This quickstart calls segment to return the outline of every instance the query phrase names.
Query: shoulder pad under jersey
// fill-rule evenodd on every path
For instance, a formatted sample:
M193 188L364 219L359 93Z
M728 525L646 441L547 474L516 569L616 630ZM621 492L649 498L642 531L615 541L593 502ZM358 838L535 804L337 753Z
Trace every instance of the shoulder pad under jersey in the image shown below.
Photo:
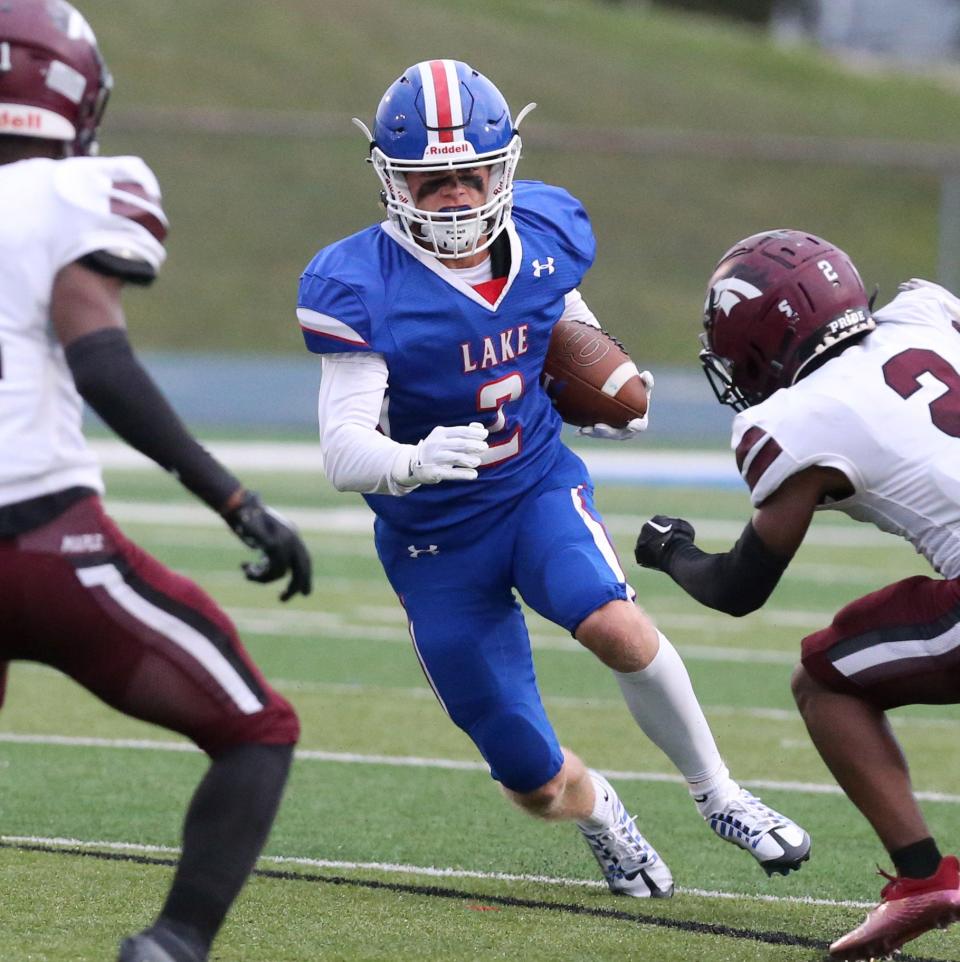
M166 256L163 244L169 225L161 205L160 189L154 174L140 158L129 156L68 158L56 164L55 188L60 207L58 219L59 243L58 259L62 265L78 260L97 270L136 282L148 282L155 277Z

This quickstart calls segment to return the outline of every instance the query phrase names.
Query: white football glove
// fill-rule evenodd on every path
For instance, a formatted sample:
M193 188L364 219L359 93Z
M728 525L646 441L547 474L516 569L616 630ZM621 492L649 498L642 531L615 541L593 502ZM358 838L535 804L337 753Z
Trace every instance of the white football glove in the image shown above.
M436 426L427 437L420 441L408 463L394 475L400 485L434 484L450 480L475 480L478 475L477 468L489 446L485 440L489 432L482 424L475 422L468 425L450 427Z
M647 410L643 418L635 418L621 428L616 428L602 423L578 428L577 434L584 436L619 441L633 439L646 430L649 422L650 404L655 381L651 371L640 371L640 377L646 389L647 395Z

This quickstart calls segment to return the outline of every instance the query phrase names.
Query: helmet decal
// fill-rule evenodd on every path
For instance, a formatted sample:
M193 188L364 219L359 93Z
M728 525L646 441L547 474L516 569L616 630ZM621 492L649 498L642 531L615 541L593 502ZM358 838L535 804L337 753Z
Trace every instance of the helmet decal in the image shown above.
M711 289L710 296L704 308L705 312L709 309L712 300L712 304L723 313L727 314L742 301L761 297L763 292L758 288L746 281L738 278L728 278L718 281Z
M464 136L464 108L461 89L454 62L450 60L435 60L416 65L421 75L424 121L428 137L428 144L424 156L441 155L445 152L436 149L439 144L456 144L465 148L469 143Z

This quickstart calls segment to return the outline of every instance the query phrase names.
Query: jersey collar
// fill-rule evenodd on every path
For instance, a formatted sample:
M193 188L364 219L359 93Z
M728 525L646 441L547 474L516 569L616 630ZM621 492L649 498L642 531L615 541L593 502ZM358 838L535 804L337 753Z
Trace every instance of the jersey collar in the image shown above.
M510 243L510 268L506 283L495 303L491 303L464 281L453 271L447 268L443 262L425 250L404 234L389 220L383 221L380 226L383 231L421 264L470 300L492 313L496 311L511 288L522 263L522 243L511 218L504 228Z

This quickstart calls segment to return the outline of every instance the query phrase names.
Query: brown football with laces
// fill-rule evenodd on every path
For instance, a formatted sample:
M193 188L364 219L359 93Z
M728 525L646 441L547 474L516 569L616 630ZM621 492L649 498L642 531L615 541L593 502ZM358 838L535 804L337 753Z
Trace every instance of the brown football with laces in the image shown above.
M553 329L541 380L563 421L575 426L590 426L601 423L616 428L625 427L628 422L645 415L648 403L647 391L638 369L620 342L602 330L580 321L559 320Z

